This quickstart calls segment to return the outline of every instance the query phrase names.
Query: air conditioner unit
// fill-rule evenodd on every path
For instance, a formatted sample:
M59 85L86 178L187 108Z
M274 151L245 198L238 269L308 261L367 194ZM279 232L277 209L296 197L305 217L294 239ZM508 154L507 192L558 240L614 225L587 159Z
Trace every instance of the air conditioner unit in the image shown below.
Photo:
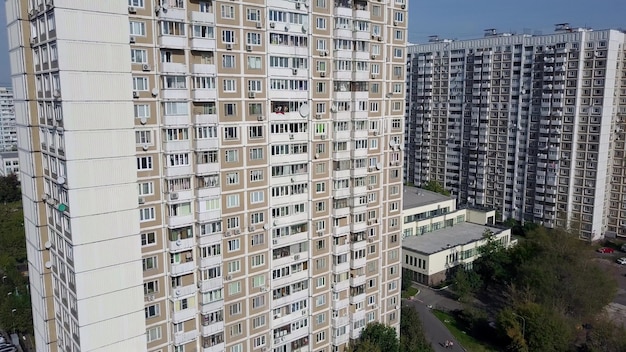
M145 71L150 71L151 69L150 65L148 64L143 64L142 66L142 70Z
M319 153L316 153L314 156L315 159L319 159L320 155Z
M261 22L257 22L256 24L256 28L259 29L263 28L262 27L262 23Z
M233 278L231 277L233 276L229 275L225 277L226 280L230 280Z
M317 233L318 236L320 237L324 235L324 231L322 230L318 230Z
M149 295L145 297L147 298L146 299L149 301L154 301L155 297L155 295Z
M236 235L238 235L242 232L241 231L240 229L236 229L235 232Z
M298 70L297 68L293 68L292 71L292 75L296 75L298 74Z
M251 50L252 52L252 46L250 45L246 45L246 51L250 52Z
M320 56L327 56L328 55L327 51L320 51Z
M252 225L248 227L248 231L251 232L255 231L256 227L255 229L255 226L252 226Z
M177 193L171 193L170 195L170 199L173 200L177 200L179 198L179 194Z
M401 7L401 9L406 9L406 4L402 4Z
M381 133L379 131L374 131L374 136L377 136Z
M228 43L230 44L226 44L226 50L232 50L232 44Z
M30 44L31 46L36 44L37 41L36 38L31 38L30 40Z
M255 98L256 96L255 92L249 92L248 94L248 98Z
M372 185L368 185L368 190L373 190L374 186Z
M325 136L324 134L320 136L321 141L322 140L326 140L326 134Z
M133 91L133 98L139 98L139 92L137 91Z
M129 41L132 45L132 43L136 43L136 38L133 36L132 35L129 39Z
M374 239L373 238L369 238L368 241L370 243L374 242Z
M147 123L148 119L145 117L141 117L140 119L140 123L143 125L145 125Z
M231 231L226 231L224 235L226 236L224 237L229 237L233 234L232 233Z
M378 36L377 40L380 42L384 41L382 40L384 39L380 36Z
M376 75L375 74L371 74L371 79L376 79Z
M134 14L137 12L135 7L130 6L129 8L128 6L128 11L129 13Z
M321 78L326 77L326 72L320 72L320 77L323 77Z
M322 119L323 115L321 114L317 114L316 113L315 118L319 120L320 119Z
M396 21L394 21L393 24L394 26L398 26L400 24Z
M275 28L275 23L273 22L270 23L270 28Z
M376 55L372 54L371 57L371 59L376 59Z
M294 255L294 260L299 260L300 259L300 255Z
M296 3L295 6L296 9L301 9L301 4L300 3Z
M138 204L144 204L145 202L145 198L143 197L139 197L138 200Z
M264 116L259 115L258 117L257 115L257 120L260 121L264 121Z
M292 140L295 138L294 134L289 134L289 139Z
M273 245L277 245L278 244L278 240L274 240L272 241Z

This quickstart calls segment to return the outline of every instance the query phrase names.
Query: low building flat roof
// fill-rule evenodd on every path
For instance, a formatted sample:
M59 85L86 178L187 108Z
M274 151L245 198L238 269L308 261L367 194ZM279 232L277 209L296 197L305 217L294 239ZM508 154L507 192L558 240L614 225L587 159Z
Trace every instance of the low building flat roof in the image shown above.
M0 156L4 159L7 159L18 158L18 152L16 151L12 151L8 152L0 152Z
M431 204L448 200L453 199L453 198L449 196L445 196L441 194L416 187L404 186L403 189L403 210L425 205Z
M447 227L430 232L423 235L410 236L402 239L402 247L415 252L427 255L433 254L449 248L471 243L482 239L485 230L491 230L494 234L498 234L504 231L503 229L489 226L476 224L467 222L463 222L450 227Z

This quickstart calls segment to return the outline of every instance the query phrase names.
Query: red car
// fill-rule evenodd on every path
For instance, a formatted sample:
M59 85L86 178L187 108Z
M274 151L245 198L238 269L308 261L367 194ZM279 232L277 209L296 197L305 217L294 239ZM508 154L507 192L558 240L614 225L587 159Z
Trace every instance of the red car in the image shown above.
M607 247L602 247L598 249L597 252L602 253L614 253L614 249Z

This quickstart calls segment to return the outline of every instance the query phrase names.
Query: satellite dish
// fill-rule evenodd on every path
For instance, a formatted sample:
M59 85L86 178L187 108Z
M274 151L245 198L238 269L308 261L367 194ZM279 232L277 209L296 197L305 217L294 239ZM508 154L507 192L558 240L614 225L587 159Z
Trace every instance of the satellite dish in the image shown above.
M159 92L159 89L157 88L153 88L151 92L153 96L157 96Z
M57 179L57 184L59 184L60 185L65 183L66 181L64 177L60 176Z
M46 249L50 249L52 247L52 243L49 241L48 241L44 243L44 245Z
M50 269L52 266L52 262L48 261L45 263L45 267L48 269Z
M266 230L269 230L270 229L270 225L268 224L264 224L263 228Z
M301 105L298 111L300 115L304 118L308 117L310 113L308 103L307 105L306 103Z

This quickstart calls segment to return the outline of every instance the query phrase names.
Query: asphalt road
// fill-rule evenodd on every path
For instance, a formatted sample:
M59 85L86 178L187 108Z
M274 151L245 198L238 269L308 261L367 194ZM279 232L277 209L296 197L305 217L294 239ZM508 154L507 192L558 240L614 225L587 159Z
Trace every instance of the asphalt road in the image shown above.
M420 292L414 300L405 300L406 304L413 307L418 313L421 320L426 338L432 345L435 351L454 351L461 352L465 351L443 323L438 318L434 316L429 306L434 307L441 307L450 310L455 309L459 306L457 302L444 297L429 288L420 287ZM454 345L453 348L445 348L445 340L453 341Z

